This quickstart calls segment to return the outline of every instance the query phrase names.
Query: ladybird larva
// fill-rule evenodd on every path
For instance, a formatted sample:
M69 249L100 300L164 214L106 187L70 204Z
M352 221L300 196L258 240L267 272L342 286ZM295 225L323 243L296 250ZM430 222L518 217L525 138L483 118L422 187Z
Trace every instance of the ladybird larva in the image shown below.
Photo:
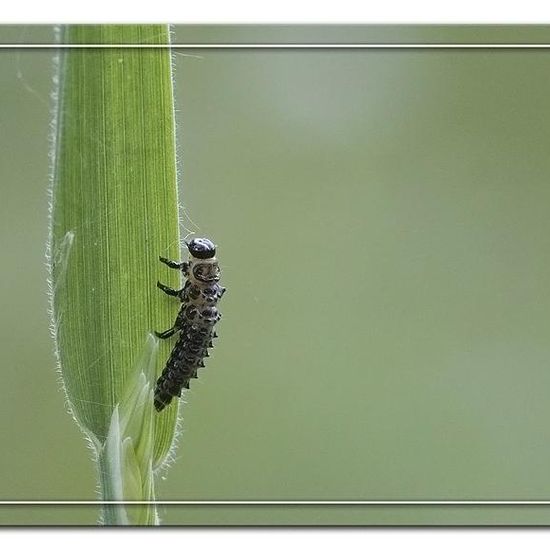
M160 257L160 261L174 269L180 269L187 280L181 291L173 289L159 282L156 285L165 293L180 299L181 307L173 327L163 332L154 332L159 338L166 339L179 332L179 337L163 370L156 383L154 395L154 406L159 413L176 397L181 397L183 388L188 389L191 378L197 378L197 369L204 367L204 358L209 356L208 349L213 347L212 339L217 336L213 328L221 317L217 307L218 302L223 295L226 289L219 284L221 271L216 256L216 246L207 238L196 238L187 243L189 254L189 261L180 263Z

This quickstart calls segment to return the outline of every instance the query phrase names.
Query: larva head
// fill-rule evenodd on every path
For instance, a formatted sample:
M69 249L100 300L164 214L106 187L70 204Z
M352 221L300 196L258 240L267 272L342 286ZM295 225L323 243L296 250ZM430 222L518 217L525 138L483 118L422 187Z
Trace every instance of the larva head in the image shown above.
M216 246L209 239L203 238L195 238L190 241L187 245L190 255L194 258L203 260L208 259L214 258L216 251Z

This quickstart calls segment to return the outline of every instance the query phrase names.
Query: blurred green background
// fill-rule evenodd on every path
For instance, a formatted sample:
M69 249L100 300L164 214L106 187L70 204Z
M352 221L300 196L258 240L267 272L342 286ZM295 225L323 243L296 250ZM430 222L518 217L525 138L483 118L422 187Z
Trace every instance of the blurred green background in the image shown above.
M188 394L177 460L157 486L159 499L206 500L390 500L445 499L550 500L550 154L550 50L333 50L179 50L174 55L183 231L210 236L217 243L226 287L218 347ZM48 329L45 258L52 50L0 50L0 232L4 263L0 280L2 393L0 401L0 500L94 500L96 475L83 439L64 407ZM549 507L329 506L160 506L166 524L550 524ZM547 41L550 27L176 27L174 42L357 42ZM0 506L0 524L95 524L98 510L95 506ZM50 27L0 27L0 42L52 42Z

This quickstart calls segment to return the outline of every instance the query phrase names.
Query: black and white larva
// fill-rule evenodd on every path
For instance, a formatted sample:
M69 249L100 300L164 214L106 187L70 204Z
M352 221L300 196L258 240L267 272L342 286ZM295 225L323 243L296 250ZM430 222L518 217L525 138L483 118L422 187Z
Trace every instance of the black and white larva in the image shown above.
M208 348L213 347L212 340L217 336L213 326L222 318L216 306L226 289L219 284L221 271L216 256L216 246L207 238L196 238L187 243L189 254L189 261L180 263L160 257L160 261L174 269L180 269L187 280L182 290L175 290L159 282L157 286L168 295L178 297L182 303L181 307L173 327L163 332L154 332L160 339L167 339L179 331L179 338L174 347L163 371L157 381L154 396L154 404L157 411L162 411L174 397L181 397L182 388L188 389L190 378L197 378L197 369L204 367L203 359L209 355Z

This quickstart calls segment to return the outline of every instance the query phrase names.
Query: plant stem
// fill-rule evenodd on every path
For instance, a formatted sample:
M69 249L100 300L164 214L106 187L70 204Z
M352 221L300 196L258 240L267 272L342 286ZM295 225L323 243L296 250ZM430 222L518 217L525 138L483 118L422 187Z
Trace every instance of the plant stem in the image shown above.
M58 65L56 109L52 155L52 192L49 255L52 325L61 378L71 413L96 451L102 500L154 500L153 471L166 460L175 438L177 407L173 407L159 415L153 412L152 387L169 351L167 341L160 344L150 335L153 330L171 326L178 306L157 294L156 281L160 278L174 287L180 284L177 274L161 271L158 256L180 257L174 126L174 113L170 48L115 48L63 48ZM167 25L72 25L62 28L59 41L68 44L170 44ZM112 505L104 508L104 523L152 524L157 516L153 507Z

